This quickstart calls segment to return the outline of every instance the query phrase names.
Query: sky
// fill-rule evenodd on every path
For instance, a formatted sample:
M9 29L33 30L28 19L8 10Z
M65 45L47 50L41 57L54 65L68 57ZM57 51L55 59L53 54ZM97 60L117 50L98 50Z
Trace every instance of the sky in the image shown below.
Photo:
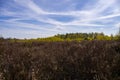
M120 0L0 0L0 36L2 36L6 38L18 38L22 39L27 38L34 38L47 37L52 36L56 34L74 33L78 32L83 33L88 32L86 33L93 32L102 32L106 34L107 35L116 34L118 29L120 26Z

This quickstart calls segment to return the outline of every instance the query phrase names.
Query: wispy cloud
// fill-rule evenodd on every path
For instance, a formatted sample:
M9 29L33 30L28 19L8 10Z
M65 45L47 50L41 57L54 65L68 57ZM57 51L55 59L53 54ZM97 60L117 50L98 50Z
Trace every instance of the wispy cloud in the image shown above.
M1 22L3 22L11 26L21 27L33 29L38 29L38 30L50 33L54 32L54 34L61 32L62 34L62 30L64 32L69 32L69 29L71 29L67 26L73 26L73 28L77 28L74 26L81 26L93 28L98 27L98 28L102 27L102 28L108 25L109 23L110 18L111 20L111 26L115 26L117 20L118 21L119 21L118 17L120 17L120 7L117 7L120 5L118 2L118 0L95 0L97 1L90 0L92 1L92 5L85 5L82 7L81 5L81 9L77 8L78 6L77 4L81 2L82 1L77 0L75 1L71 0L67 0L61 1L62 3L55 5L58 6L58 5L66 7L65 3L66 4L72 4L72 6L67 7L68 10L64 11L54 11L50 9L47 6L47 9L44 9L41 7L42 3L36 3L35 0L13 0L13 1L15 5L14 7L10 5L7 5L11 8L1 7L0 6L1 14L0 12L0 17L3 17L0 19L2 26L0 26L0 27L4 27L4 24ZM60 20L48 16L60 16L73 17L73 19L66 22L64 21L65 17L60 21ZM36 20L38 23L38 24L27 22L27 20ZM53 3L49 1L48 0L46 4L51 4ZM11 17L13 18L5 19L3 18L6 17ZM86 1L84 1L81 3L86 3ZM103 23L104 20L107 23ZM44 23L44 25L40 24L43 23ZM10 1L8 0L8 4ZM89 4L89 0L87 1ZM54 7L51 8L55 9ZM5 2L1 3L4 4L4 3ZM17 11L15 10L18 9ZM25 21L26 19L26 22L23 21ZM76 32L78 32L77 30ZM45 1L47 0L44 0Z
M120 22L118 23L116 23L115 26L116 28L120 28Z

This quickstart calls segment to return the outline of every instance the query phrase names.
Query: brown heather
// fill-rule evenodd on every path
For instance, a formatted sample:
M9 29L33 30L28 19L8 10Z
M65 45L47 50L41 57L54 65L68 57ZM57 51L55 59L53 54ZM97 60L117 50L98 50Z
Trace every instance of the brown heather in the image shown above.
M0 44L0 80L120 80L120 42L118 41L101 41L95 40L93 41L88 41L74 42L76 41L70 42L17 42L1 41Z

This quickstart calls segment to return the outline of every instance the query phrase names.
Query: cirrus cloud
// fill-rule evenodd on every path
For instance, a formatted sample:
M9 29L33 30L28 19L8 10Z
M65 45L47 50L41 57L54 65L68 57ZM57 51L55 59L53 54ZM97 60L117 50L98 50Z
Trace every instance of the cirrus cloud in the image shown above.
M41 34L41 32L43 36L37 36L39 37L43 37L44 35L49 36L51 36L49 34L53 35L58 33L75 32L93 32L102 31L107 34L115 34L115 31L112 31L116 29L115 25L119 24L120 18L120 7L118 1L120 0L85 0L61 0L62 1L56 0L12 0L5 0L7 1L1 0L0 3L3 6L0 6L0 29L1 27L0 34L1 34L6 37L26 38L28 38L27 35L29 35L29 38L34 38L35 35L31 35L34 34ZM17 31L18 30L20 31L17 36L13 36L13 32ZM32 32L32 34L30 35L25 32ZM22 37L19 35L23 35L24 34L27 36ZM6 34L6 32L12 34L10 35ZM35 31L30 31L33 30Z

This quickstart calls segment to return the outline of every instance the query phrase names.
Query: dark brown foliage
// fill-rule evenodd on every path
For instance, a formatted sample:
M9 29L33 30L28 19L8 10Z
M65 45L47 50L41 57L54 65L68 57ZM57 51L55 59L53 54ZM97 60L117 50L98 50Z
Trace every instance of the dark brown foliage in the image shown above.
M120 42L118 41L99 41L95 40L97 41L92 41L72 42L8 42L4 41L0 42L0 80L120 80Z

